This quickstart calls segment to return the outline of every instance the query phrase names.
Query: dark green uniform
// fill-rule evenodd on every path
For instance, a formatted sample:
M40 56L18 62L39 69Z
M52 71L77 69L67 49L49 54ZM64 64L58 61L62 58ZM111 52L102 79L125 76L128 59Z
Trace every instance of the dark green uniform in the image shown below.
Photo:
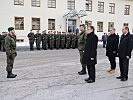
M34 33L30 32L32 33L29 33L27 37L29 38L30 50L34 50L34 45L35 37Z
M64 49L65 48L65 44L66 40L65 34L61 34L61 42L60 40L61 45L61 49Z
M51 50L54 49L54 34L49 34L49 47Z
M72 35L68 34L66 36L66 47L68 50L71 46L71 36Z
M41 41L42 37L41 39L41 33L36 33L35 36L36 42L36 46L37 50L40 50Z
M12 37L9 33L5 38L5 47L7 58L7 64L6 71L8 72L12 72L14 61L15 57L17 56L16 49L16 41L14 36L12 34Z
M60 34L56 34L55 42L56 46L56 49L59 49L60 45Z
M86 37L85 31L82 31L82 32L78 34L78 48L80 56L80 60L82 67L82 71L80 72L79 73L87 71L86 70L86 65L82 64L82 62L84 50L85 45Z
M2 49L4 53L5 51L5 40L6 34L2 35L1 37Z
M42 37L42 48L45 50L47 50L48 46L48 34L47 36L46 32L44 32L41 37Z
M72 34L72 49L75 49L76 47L76 34Z
M2 44L1 41L2 37L0 33L0 51L1 49Z

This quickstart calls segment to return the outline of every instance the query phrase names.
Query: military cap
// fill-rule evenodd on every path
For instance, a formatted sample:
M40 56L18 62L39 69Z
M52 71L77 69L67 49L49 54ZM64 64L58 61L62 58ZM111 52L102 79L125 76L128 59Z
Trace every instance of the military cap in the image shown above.
M85 24L81 24L80 26L84 26L82 27L86 28Z
M9 26L8 31L10 31L14 30L14 27L10 27Z

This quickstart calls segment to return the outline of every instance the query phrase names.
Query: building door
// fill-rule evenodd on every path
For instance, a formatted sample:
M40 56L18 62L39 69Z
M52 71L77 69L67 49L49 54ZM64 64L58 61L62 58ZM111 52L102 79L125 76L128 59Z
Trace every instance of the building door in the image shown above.
M75 32L76 30L76 20L70 19L68 19L67 28L68 26L67 31L68 32Z

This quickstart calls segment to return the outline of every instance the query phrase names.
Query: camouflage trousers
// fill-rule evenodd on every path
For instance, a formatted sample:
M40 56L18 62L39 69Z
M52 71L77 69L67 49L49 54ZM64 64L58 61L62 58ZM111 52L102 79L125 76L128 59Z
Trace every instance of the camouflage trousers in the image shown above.
M84 64L82 64L82 62L84 51L83 50L79 50L80 60L80 62L82 66L82 68L86 68L86 65Z
M8 55L7 57L7 65L6 70L7 72L11 72L12 71L15 58L15 56L9 57Z

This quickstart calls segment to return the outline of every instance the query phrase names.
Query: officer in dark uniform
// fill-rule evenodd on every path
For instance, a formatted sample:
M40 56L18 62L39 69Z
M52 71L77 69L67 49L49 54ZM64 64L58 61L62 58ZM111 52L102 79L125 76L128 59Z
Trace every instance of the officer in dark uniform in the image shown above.
M47 50L48 46L48 35L46 34L46 30L42 32L42 48L45 50Z
M27 37L29 38L30 50L34 50L34 46L35 36L33 32L32 31L31 29L30 32Z
M41 34L40 32L39 34L39 29L35 35L36 42L36 46L37 50L40 50L40 47L42 38L40 37L42 37Z
M17 38L13 36L15 36L15 32L13 27L9 27L8 29L9 33L5 38L5 47L7 58L7 65L6 69L7 73L7 78L14 78L18 75L12 73L13 66L16 55L17 57L16 48L16 42L15 38Z
M121 81L127 81L128 80L128 76L129 64L129 59L131 58L132 46L132 37L129 31L129 27L125 26L124 28L123 26L122 33L123 33L121 37L118 51L119 62L120 70L120 76L116 78L118 79L121 79Z

